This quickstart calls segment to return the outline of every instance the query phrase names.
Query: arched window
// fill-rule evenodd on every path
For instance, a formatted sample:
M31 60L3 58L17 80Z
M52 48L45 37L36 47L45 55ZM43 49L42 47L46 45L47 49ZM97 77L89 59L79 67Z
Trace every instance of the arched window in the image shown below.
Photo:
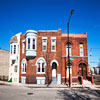
M71 52L71 44L69 42L69 55L70 57L72 53ZM66 56L68 56L68 43L66 46Z
M27 63L26 59L23 59L21 65L21 70L22 74L25 74L26 73L26 69Z
M45 73L45 69L46 63L45 59L41 57L42 58L39 58L36 62L37 70L37 74L44 74Z

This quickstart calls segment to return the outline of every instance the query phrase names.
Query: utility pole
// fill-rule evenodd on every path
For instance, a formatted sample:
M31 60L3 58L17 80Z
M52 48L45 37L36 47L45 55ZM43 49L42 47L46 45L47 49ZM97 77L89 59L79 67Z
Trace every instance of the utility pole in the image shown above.
M92 47L90 50L90 65L92 68Z
M68 38L67 36L68 42L68 61L69 73L69 87L71 87L70 80L70 56L69 52L70 54L69 49L69 43L70 45L69 36L69 24L71 17L74 12L74 10L71 10L71 13L69 19L67 23L67 30Z

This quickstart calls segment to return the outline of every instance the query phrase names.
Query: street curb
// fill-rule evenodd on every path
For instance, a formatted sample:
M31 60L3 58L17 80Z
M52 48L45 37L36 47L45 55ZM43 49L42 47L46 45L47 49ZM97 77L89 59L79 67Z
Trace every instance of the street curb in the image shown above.
M16 84L3 81L0 81L0 85L4 85L15 86L20 86L30 88L64 88L70 89L68 86L64 85L55 85L57 86L53 85L50 85L47 87L47 85L38 85L34 84L36 85L32 84L24 84L18 83ZM82 88L95 89L99 89L100 88L100 84L99 86L95 85L89 86L91 85L72 85L71 88Z

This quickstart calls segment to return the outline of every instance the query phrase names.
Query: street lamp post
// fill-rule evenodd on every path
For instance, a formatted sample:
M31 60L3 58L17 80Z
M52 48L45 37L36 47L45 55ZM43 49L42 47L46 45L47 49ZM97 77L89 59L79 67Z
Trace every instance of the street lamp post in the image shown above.
M67 23L67 27L68 39L68 61L69 73L69 87L71 87L70 80L70 60L69 47L69 43L70 45L69 38L69 24L71 17L74 12L74 10L71 10L71 13L69 19Z

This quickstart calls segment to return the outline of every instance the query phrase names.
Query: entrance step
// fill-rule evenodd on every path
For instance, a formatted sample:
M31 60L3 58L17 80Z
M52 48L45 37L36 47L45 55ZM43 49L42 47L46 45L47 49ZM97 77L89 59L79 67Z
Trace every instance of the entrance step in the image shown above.
M92 83L91 82L87 80L83 80L83 85L92 85Z
M56 77L52 77L52 80L51 85L56 85L57 84Z

